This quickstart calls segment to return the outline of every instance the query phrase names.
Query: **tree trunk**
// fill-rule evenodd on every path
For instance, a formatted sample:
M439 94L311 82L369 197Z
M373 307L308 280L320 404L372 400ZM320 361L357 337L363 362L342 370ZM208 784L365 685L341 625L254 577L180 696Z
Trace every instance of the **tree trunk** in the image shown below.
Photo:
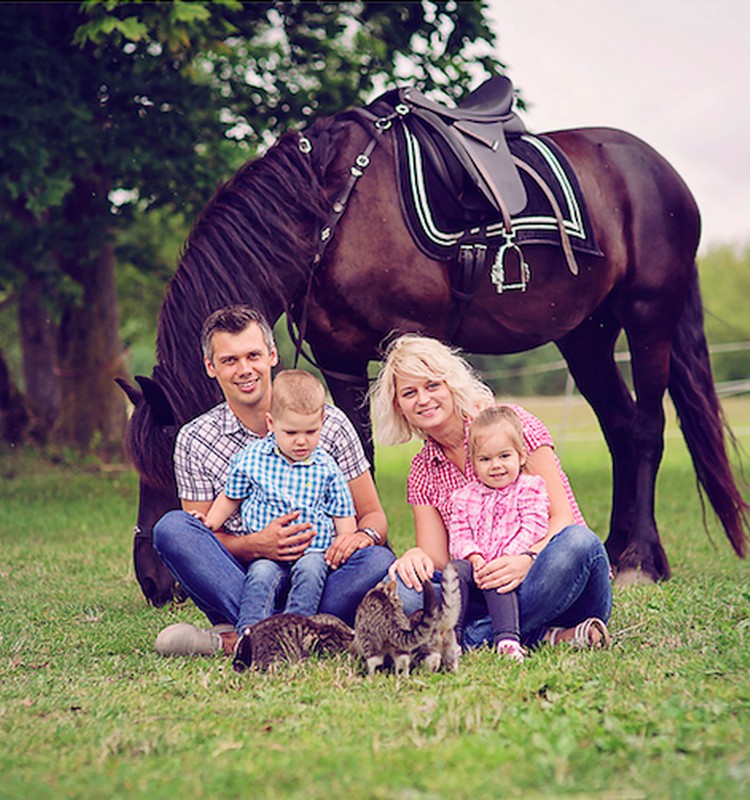
M39 276L31 274L27 270L27 279L18 296L18 319L22 359L24 387L27 405L34 418L36 435L42 439L47 438L59 415L60 399L58 381L55 375L55 354L56 328L43 301L43 284Z
M58 336L58 370L61 400L60 412L54 436L58 443L70 445L82 452L94 450L103 455L121 456L123 452L123 439L126 420L124 396L114 381L115 377L126 377L119 331L119 321L115 277L115 260L112 242L104 241L84 274L82 302L67 308L63 313Z
M29 423L29 417L21 394L13 383L2 351L0 351L0 440L5 441L12 445L21 443Z

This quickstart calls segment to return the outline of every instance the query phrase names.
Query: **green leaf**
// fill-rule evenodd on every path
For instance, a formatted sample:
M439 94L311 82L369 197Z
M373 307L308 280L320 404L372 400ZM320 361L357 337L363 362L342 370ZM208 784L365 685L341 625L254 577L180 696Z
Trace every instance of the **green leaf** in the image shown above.
M147 36L148 32L147 26L141 22L135 17L130 16L122 20L116 20L115 28L120 31L125 38L131 41L139 41Z
M204 4L193 2L189 3L181 2L175 2L171 10L170 15L171 20L186 23L190 23L196 21L205 21L209 19L212 14Z

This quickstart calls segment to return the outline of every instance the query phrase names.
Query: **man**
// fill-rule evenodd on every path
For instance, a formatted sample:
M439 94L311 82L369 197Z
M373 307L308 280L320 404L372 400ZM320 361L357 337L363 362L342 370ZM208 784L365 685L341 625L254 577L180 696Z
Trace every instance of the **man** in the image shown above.
M279 362L271 328L260 313L246 306L232 306L215 311L203 324L201 343L206 373L217 381L226 400L183 426L177 436L174 455L175 473L182 510L168 512L154 527L154 547L179 583L212 623L212 629L202 629L183 623L169 626L158 635L155 648L164 655L231 653L237 638L236 625L247 564L258 557L284 562L297 560L316 534L309 524L295 522L298 512L281 515L259 532L244 535L238 512L227 520L222 531L213 532L189 512L198 511L205 515L225 484L231 457L252 441L266 436L266 414L270 408L272 368ZM351 624L357 607L365 592L384 577L395 556L385 546L387 523L362 446L351 423L339 409L328 405L319 445L332 456L346 477L354 503L358 526L356 532L337 536L326 555L330 569L319 611L334 614Z

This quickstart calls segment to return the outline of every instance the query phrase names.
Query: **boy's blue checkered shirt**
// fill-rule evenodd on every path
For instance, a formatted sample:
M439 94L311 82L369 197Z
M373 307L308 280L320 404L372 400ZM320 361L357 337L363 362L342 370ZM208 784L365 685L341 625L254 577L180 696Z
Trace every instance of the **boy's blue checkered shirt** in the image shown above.
M241 512L244 528L248 533L259 531L282 514L297 510L302 511L296 522L311 522L317 533L307 551L326 551L334 537L333 517L354 516L355 512L349 487L334 459L319 447L304 461L290 463L280 452L274 436L270 432L266 437L250 445L232 458L224 492L229 498L242 499Z

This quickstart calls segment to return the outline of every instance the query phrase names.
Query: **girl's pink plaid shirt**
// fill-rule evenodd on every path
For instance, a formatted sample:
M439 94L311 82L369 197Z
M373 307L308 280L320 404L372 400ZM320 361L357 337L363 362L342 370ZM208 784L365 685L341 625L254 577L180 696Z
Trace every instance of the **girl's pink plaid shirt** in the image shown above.
M439 512L447 530L450 522L451 510L451 500L453 493L475 479L475 475L468 456L468 427L471 421L467 419L465 423L465 444L467 457L466 474L462 473L460 469L447 458L441 446L432 439L427 439L423 447L413 458L407 481L407 501L412 505L425 505L435 507ZM522 422L527 450L532 453L541 446L555 447L552 438L543 422L521 407L513 404L508 404L516 411ZM576 523L581 525L585 523L567 477L555 455L556 465Z
M519 555L545 537L548 528L549 500L544 479L539 476L522 474L512 484L501 489L493 489L476 480L457 490L452 497L452 510L449 528L449 550L452 558L463 559L476 552L488 561L503 555Z

